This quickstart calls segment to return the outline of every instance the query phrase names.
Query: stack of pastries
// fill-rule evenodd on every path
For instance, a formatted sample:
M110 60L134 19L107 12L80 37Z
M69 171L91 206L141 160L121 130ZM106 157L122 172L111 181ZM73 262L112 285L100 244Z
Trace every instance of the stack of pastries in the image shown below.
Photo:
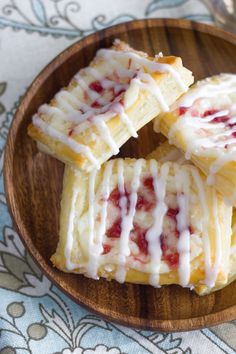
M34 116L28 130L29 135L37 141L38 148L64 162L65 167L61 205L59 240L57 249L51 260L56 267L66 272L81 273L94 279L102 277L119 281L151 285L155 287L170 284L176 284L193 289L200 295L206 294L225 286L236 278L236 215L232 215L236 200L236 74L223 74L202 80L189 88L193 81L192 73L183 66L181 58L159 54L151 58L145 52L136 51L120 40L115 40L111 48L98 50L92 62L74 76L68 86L56 94L49 104L42 105ZM124 158L110 159L131 136L138 137L137 131L153 119L154 129L169 139L144 159Z

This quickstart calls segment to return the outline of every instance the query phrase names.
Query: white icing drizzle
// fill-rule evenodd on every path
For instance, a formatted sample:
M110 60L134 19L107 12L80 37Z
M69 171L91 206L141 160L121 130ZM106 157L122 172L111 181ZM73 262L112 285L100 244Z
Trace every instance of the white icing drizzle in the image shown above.
M222 167L231 161L236 161L236 138L232 134L236 134L236 126L231 126L236 123L235 110L235 104L225 108L225 105L231 105L226 103L218 112L209 113L206 117L200 117L201 110L209 110L209 104L219 96L219 103L221 103L222 96L228 103L230 94L236 94L236 75L230 74L222 74L215 78L215 84L212 83L212 79L200 81L197 85L189 90L173 107L173 109L180 107L191 107L195 105L199 111L199 116L196 116L196 108L194 118L191 114L191 109L182 114L172 126L169 131L168 135L169 141L178 145L178 141L176 141L176 133L181 132L184 136L186 146L185 155L185 159L190 159L192 154L209 157L214 157L214 160L210 167L207 182L210 184L214 183L214 176ZM230 119L217 122L216 118L228 116Z
M39 115L44 114L51 116L52 115L56 114L58 115L62 115L63 117L64 114L59 108L54 106L50 106L46 104L44 104L40 106L38 111Z
M122 283L125 281L126 273L126 257L130 255L129 242L129 236L131 231L133 227L133 221L136 209L137 197L137 193L140 183L140 177L144 160L140 159L136 160L133 167L133 179L131 183L131 192L129 198L130 206L128 211L127 208L127 197L124 195L125 191L124 186L123 171L124 167L123 164L123 160L119 159L118 162L118 185L119 191L121 195L120 203L121 211L121 232L119 246L119 253L118 258L119 266L116 273L116 280Z
M177 200L179 208L179 212L176 217L177 223L177 229L180 233L178 241L177 248L179 255L179 264L178 271L180 284L184 287L188 285L190 278L191 269L190 268L190 243L189 220L189 190L190 184L188 171L183 168L179 169L178 165L174 166L176 184L177 190Z
M115 155L119 153L119 149L111 135L110 131L103 119L97 118L94 119L96 127L99 131L100 135L105 142L109 145L111 149L113 154Z
M93 79L98 80L103 89L113 89L116 96L122 90L127 91L134 81L137 84L138 90L143 89L150 91L159 102L163 110L167 111L169 108L157 84L150 74L156 72L166 72L171 74L184 92L188 89L177 70L168 64L158 62L139 55L131 51L118 51L110 49L102 49L97 52L97 57L102 57L109 63L109 67L113 68L114 78L105 77L94 67L88 67L81 70L74 76L73 80L77 81L78 85L69 91L63 90L56 94L55 98L60 108L53 107L49 105L45 105L39 109L39 113L46 114L50 116L55 115L65 122L71 122L75 125L73 128L75 133L83 132L86 129L93 123L93 118L99 116L99 120L95 119L102 140L107 142L113 153L117 153L117 147L108 127L105 127L105 121L110 119L117 114L126 126L130 134L134 137L138 136L133 123L126 113L124 105L119 102L119 96L114 98L112 102L105 96L90 87ZM87 150L80 148L73 138L68 138L61 133L56 134L56 129L52 130L49 123L42 123L41 128L44 124L43 130L45 134L54 135L54 138L70 146L75 151L81 154L90 155L90 161L95 164L94 160ZM80 96L86 93L90 103L81 102L77 95ZM91 106L95 101L103 107ZM123 83L124 79L128 79L128 82ZM124 67L129 63L128 68ZM144 74L144 70L149 71ZM88 80L85 74L88 74ZM104 120L103 124L100 120ZM107 115L107 112L112 113ZM39 128L39 121L37 125Z
M167 163L163 164L160 169L160 173L158 175L158 163L154 160L150 160L150 168L151 174L153 178L154 189L157 201L158 201L155 208L153 212L153 224L151 228L147 231L146 238L148 242L148 250L150 257L150 277L149 281L152 286L158 286L159 282L159 277L161 258L162 253L160 241L160 237L162 233L164 217L167 211L167 206L165 202L166 186L167 178L169 171L169 164Z
M205 274L205 278L204 282L207 286L211 288L216 284L214 282L213 284L215 270L213 271L211 263L211 248L208 231L209 215L208 211L207 200L205 190L202 179L201 178L197 169L196 168L191 166L191 170L194 181L198 190L198 194L201 206L202 206L202 214L203 220L202 235L204 251ZM216 238L216 248L219 247L219 246Z
M100 265L101 255L103 251L103 240L106 230L106 223L107 213L108 199L110 191L110 186L109 182L112 174L112 170L114 163L113 159L106 164L104 171L103 180L101 190L102 199L101 200L101 208L100 217L101 215L100 225L98 229L97 234L92 236L93 242L91 246L91 250L89 256L89 261L87 266L90 274L92 278L97 279L98 277L98 270Z
M204 252L205 274L205 278L204 283L210 287L214 286L218 275L220 266L222 262L222 247L221 232L218 217L218 208L216 191L214 192L213 199L213 217L215 224L215 230L216 234L215 241L214 264L212 264L211 246L208 233L209 217L205 187L198 171L194 166L180 166L167 162L159 166L157 161L152 159L150 162L150 171L153 181L154 190L157 202L153 211L153 223L145 235L148 242L148 253L150 257L148 268L150 275L149 281L151 285L158 287L159 283L161 260L162 253L160 241L160 237L163 231L163 223L168 207L165 201L167 190L167 186L169 173L169 169L173 166L179 212L176 217L177 225L177 229L180 233L177 245L177 250L179 254L179 265L178 269L179 277L179 281L182 286L188 286L191 272L190 261L189 203L190 187L190 174L191 174L195 184L202 211L203 224L201 228ZM95 193L97 171L93 170L89 175L88 198L88 252L89 258L86 266L86 274L95 279L99 278L97 273L102 262L103 242L106 232L108 203L110 192L110 183L114 163L117 163L117 181L120 198L119 202L121 215L121 234L118 242L117 269L115 276L116 280L123 283L126 277L127 258L130 254L129 236L132 231L138 196L138 191L140 187L141 175L144 163L144 159L139 159L134 162L133 169L133 175L130 185L129 197L127 196L125 186L125 165L124 160L120 159L116 161L112 160L105 164L100 192ZM66 260L66 268L71 271L80 265L71 262L71 255L73 246L74 223L76 212L75 206L79 196L76 181L73 186L66 244L64 253ZM95 222L98 211L100 218L100 223L97 229ZM97 204L97 198L99 198L99 204ZM129 209L128 206L128 198L129 198Z
M214 189L213 194L213 214L215 223L216 241L215 257L215 261L213 265L212 264L212 269L211 276L209 280L212 287L215 285L219 271L222 260L222 247L221 232L219 223L218 212L218 206L216 192Z
M125 111L124 106L119 103L118 102L112 105L112 111L118 113L120 116L121 121L126 125L132 137L138 137L138 135L131 120L129 118Z
M139 63L140 66L146 68L148 72L152 73L157 72L167 72L171 73L182 90L185 92L189 89L188 88L183 81L180 76L177 70L176 70L170 65L165 63L161 63L153 60L151 60L143 56L141 56L133 52L123 51L125 52L120 52L115 50L109 49L100 49L97 53L98 58L99 57L103 57L108 59L111 57L121 57L129 59L133 59L135 62Z
M122 159L118 159L117 163L117 167L118 187L119 193L121 197L120 198L119 203L121 211L121 233L123 229L123 218L124 220L126 213L127 215L127 197L125 196L124 175L124 163ZM120 245L120 249L119 258L120 268L118 272L117 270L116 276L116 280L121 283L124 282L125 274L124 264L121 263L124 263L123 257L124 259L123 253L125 253L125 256L128 256L130 252L129 247L128 245L125 251L121 250L122 245Z
M88 213L89 221L88 219L89 224L88 245L88 253L90 257L94 257L94 249L97 245L94 245L94 233L95 213L94 207L95 203L95 184L97 172L97 170L93 169L89 175L89 183L88 200L89 210L88 208ZM87 266L86 274L91 277L94 277L94 266L93 268L94 263L93 262L89 262ZM97 276L95 276L95 279L97 279ZM95 254L97 253L96 251Z
M72 270L76 268L76 264L72 262L71 261L71 254L73 246L73 242L74 224L76 211L75 208L79 190L76 186L76 182L75 181L72 187L72 194L70 212L68 220L67 234L66 239L66 243L65 247L64 252L66 267L67 270Z
M188 107L192 106L195 101L200 98L207 97L209 98L214 97L217 95L225 94L229 94L235 92L235 88L232 88L231 84L232 85L236 83L236 75L230 74L222 74L218 75L218 79L219 78L217 82L213 84L207 79L198 82L195 86L191 88L186 95L182 96L178 102L178 106L181 106Z
M66 114L71 113L77 113L74 108L73 105L75 103L69 92L65 90L60 90L55 96L55 98L57 102L62 108L63 112L64 110ZM69 102L67 101L71 101L73 100L72 104Z
M73 78L78 82L78 83L80 87L81 87L83 91L87 93L87 94L91 100L92 101L96 101L100 96L97 92L91 89L90 89L88 84L82 77L79 73Z
M100 166L98 160L94 157L89 147L79 143L62 133L50 126L36 115L34 115L32 121L33 119L33 124L38 127L41 131L48 135L52 138L60 141L74 151L74 152L85 155L95 166L97 168L101 167Z
M161 107L164 112L169 111L169 107L162 94L160 89L157 85L155 81L152 77L152 76L146 73L140 73L137 78L135 78L134 77L133 82L137 83L140 87L151 92L156 98L159 102Z

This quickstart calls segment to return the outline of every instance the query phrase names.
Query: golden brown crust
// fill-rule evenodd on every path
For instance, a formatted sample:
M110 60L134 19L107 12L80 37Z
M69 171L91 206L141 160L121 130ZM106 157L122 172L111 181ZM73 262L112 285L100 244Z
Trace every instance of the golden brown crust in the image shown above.
M236 206L236 162L232 158L231 161L227 161L217 171L214 175L214 185L217 190L234 206ZM228 154L226 153L224 146L219 154L219 149L212 150L212 154L208 156L204 156L199 153L191 152L190 157L191 161L198 167L203 171L206 176L210 175L211 166L215 163L220 156L220 153ZM170 131L176 122L182 118L178 114L178 109L173 109L175 110L159 115L154 121L154 129L156 132L160 132L167 137L168 137ZM181 129L176 129L170 141L185 155L187 151L190 151L188 146L189 142L187 142L184 133ZM220 82L220 80L224 79L224 74L220 75L214 76L198 82L192 86L186 95L188 95L190 91L196 87L200 84L203 86L204 84L208 85L210 83ZM176 108L178 105L177 103L174 107ZM189 131L192 129L188 126Z
M74 241L73 252L71 256L72 262L78 265L72 270L68 270L66 265L65 250L65 246L67 239L69 213L72 193L74 186L78 189L79 201L76 218L75 220L80 220L80 225L84 225L87 221L86 215L88 210L88 176L81 173L78 176L70 167L66 167L65 172L63 193L62 202L60 239L56 253L52 256L51 260L56 267L66 272L71 271L75 273L86 273L85 265L88 260L88 249L84 240L87 234L79 235L79 233L74 234ZM226 283L228 274L227 261L229 257L229 247L230 243L229 236L229 227L232 213L232 209L225 207L222 197L216 194L216 199L218 207L218 212L217 216L219 223L224 261L220 268L217 278L217 286L221 286ZM208 288L200 283L205 279L204 262L204 251L194 258L191 263L191 274L189 284L195 286L196 290L199 294L203 294L207 292ZM213 194L215 193L213 189L205 186L206 190L207 209L209 213L208 232L212 255L211 260L214 264L216 255L216 230L215 217L213 209ZM149 284L149 278L150 274L131 267L127 271L125 281L128 282L142 284ZM98 275L109 279L114 279L117 269L117 265L109 260L105 264L101 264L98 270ZM160 285L171 284L180 284L179 276L177 268L164 273L160 274ZM104 171L105 163L97 174L96 189L98 191L101 185ZM194 205L196 221L202 216L201 205ZM125 159L125 172L129 174L129 168L133 163L133 159ZM192 184L191 194L196 187ZM192 166L186 166L182 168L190 169ZM150 170L146 161L147 171ZM112 172L115 174L116 169Z
M88 172L94 168L94 162L83 154L74 151L56 138L51 137L43 132L40 128L31 123L28 129L28 134L35 140L46 146L50 150L52 155L61 160L84 171ZM133 125L136 131L146 124L163 110L158 100L147 90L141 89L137 98L125 111ZM109 159L113 153L109 145L101 137L97 128L92 123L83 133L75 134L70 138L75 142L86 146L90 149L92 154L98 162L100 164ZM158 85L168 105L174 102L183 92L180 88L178 84L170 73L155 72L151 75ZM125 124L121 120L118 114L106 123L112 137L118 147L122 146L130 137L131 135ZM160 58L149 58L157 62L170 64L178 73L187 86L191 84L193 80L191 72L182 66L182 60L177 57L158 57ZM129 46L123 42L119 41L115 41L114 48L120 51L131 50ZM104 69L102 59L97 57L91 62L90 66ZM78 84L73 79L66 89L67 92L72 92ZM40 113L39 117L49 124L54 124L50 117L45 114ZM68 135L68 124L63 127L57 128L62 134ZM133 89L129 88L124 97L125 103L129 96L133 97ZM53 107L57 107L56 99L52 99L49 105ZM146 53L140 53L134 50L137 54L142 56Z

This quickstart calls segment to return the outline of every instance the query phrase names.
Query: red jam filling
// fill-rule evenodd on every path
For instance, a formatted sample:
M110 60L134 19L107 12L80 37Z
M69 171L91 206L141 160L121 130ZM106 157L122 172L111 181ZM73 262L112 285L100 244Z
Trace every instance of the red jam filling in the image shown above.
M168 218L174 221L173 228L170 232L170 234L165 234L163 233L160 237L160 241L162 253L162 259L167 263L169 267L173 269L177 267L179 263L179 255L177 251L177 244L180 234L177 228L177 216L179 212L179 208L168 208L165 218ZM156 203L154 196L154 192L153 177L148 177L143 179L141 188L138 192L138 197L136 206L136 210L149 211L155 207ZM148 256L148 242L146 236L148 230L141 227L134 223L133 229L130 235L131 240L137 244L139 250L142 255ZM118 217L110 228L106 232L107 238L120 238L121 232L121 217ZM111 193L108 200L116 207L120 209L120 201L121 195L118 188L115 188ZM150 202L145 196L140 193L144 191L149 192L150 194ZM125 194L128 200L128 211L129 209L129 198L130 194L125 187ZM192 235L194 232L191 226L189 226L189 231ZM104 248L104 252L106 251Z
M102 254L104 255L109 253L111 249L111 245L107 244L103 244L103 253Z
M207 110L203 113L202 117L206 117L212 115L213 115L219 112L219 110L213 109L209 110Z
M144 255L148 255L148 241L146 240L146 236L147 230L143 229L136 225L134 225L134 228L132 232L134 236L133 239L135 241L139 248L140 252L144 254Z
M177 268L179 263L179 255L176 251L176 253L171 253L163 256L163 258L170 268Z
M154 188L153 177L148 177L143 180L143 184L149 191L154 192Z
M118 187L114 189L110 195L108 199L111 203L118 208L120 208L120 200L122 196L118 188ZM125 189L125 195L127 199L127 210L129 210L130 203L129 196L130 195L126 188Z
M136 210L147 211L145 212L152 210L154 207L156 203L155 204L155 200L147 200L144 196L140 195L138 195L138 197L136 205Z
M99 94L105 94L105 91L110 93L111 97L110 98L110 102L111 102L117 97L121 95L126 91L125 88L119 88L121 89L116 92L115 87L112 86L112 87L105 89L103 87L100 81L96 80L97 81L94 81L89 84L89 88ZM101 104L96 101L93 101L91 105L92 108L101 108L102 106ZM118 82L120 80L118 75L117 75L115 71L113 74L113 79L114 81L114 77ZM84 94L85 99L88 100L89 98L89 97L86 91ZM107 77L108 80L111 78ZM120 103L123 104L121 101L120 99Z
M92 109L93 108L101 108L102 107L99 102L95 101L91 104Z
M182 106L183 107L179 107L179 116L183 115L189 110L191 110L191 116L194 117L198 117L205 118L209 116L211 116L221 111L217 109L211 109L207 110L203 113L200 116L198 111L191 108ZM231 128L235 127L236 126L236 122L234 123L227 123L230 119L231 118L227 115L221 115L214 118L209 122L212 123L225 123L226 127ZM236 138L236 132L232 132L231 136L228 138ZM225 147L226 149L228 146L228 144L226 144Z
M231 128L235 127L236 123L230 124L232 123L227 123L230 119L231 118L227 115L223 115L221 116L216 117L210 122L215 123L225 123L226 127ZM214 109L211 110L208 110L204 112L203 117L207 117L207 116L215 114L221 111ZM228 138L236 138L236 132L232 132L231 136ZM228 144L227 144L223 147L227 148L228 146Z
M74 131L75 130L71 127L68 132L68 136L72 136Z
M185 114L189 108L190 107L186 107L183 106L179 107L179 114L180 116Z
M106 232L106 234L108 238L120 238L121 232L121 218L118 218L113 224Z
M94 91L98 93L100 93L104 90L102 86L100 81L96 80L98 81L91 82L89 85L89 88Z
M169 208L166 215L172 219L176 220L176 217L179 212L179 208Z
M227 122L230 118L230 117L226 115L221 115L223 116L218 116L214 118L213 118L211 122L214 123L223 123ZM221 111L214 109L210 109L212 110L208 110L204 112L202 116L203 118L214 115L215 114Z

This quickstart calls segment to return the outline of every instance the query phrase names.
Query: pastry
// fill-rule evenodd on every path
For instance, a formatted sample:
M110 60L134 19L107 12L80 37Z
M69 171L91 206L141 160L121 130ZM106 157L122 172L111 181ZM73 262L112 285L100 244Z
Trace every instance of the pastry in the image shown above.
M118 152L120 147L132 136L137 137L137 131L161 112L168 111L170 105L184 92L193 81L192 73L183 67L181 58L170 56L164 56L160 54L152 58L145 53L136 51L121 41L116 40L110 49L100 49L89 66L79 71L72 79L69 85L58 92L49 104L42 105L34 116L28 130L29 135L38 142L38 147L44 151L56 157L60 160L87 172L95 168L99 168L102 163Z
M153 158L161 162L165 162L170 161L175 162L179 164L191 164L191 162L185 159L183 154L179 149L172 145L170 145L168 141L166 141L160 145L160 146L147 156L147 160ZM230 255L229 270L228 279L226 284L216 286L212 288L207 288L209 287L204 288L204 294L210 293L228 285L236 279L236 210L233 210L232 223L232 231L231 240ZM195 290L198 291L198 289Z
M236 75L230 74L221 74L198 82L172 106L170 112L162 114L155 119L154 128L157 131L161 131L165 136L185 154L186 159L189 159L205 173L209 184L213 184L222 194L229 204L236 206Z
M146 156L146 159L151 160L149 159L154 159L161 163L168 162L174 162L180 164L191 164L190 160L186 160L182 152L177 148L173 145L172 145L168 143L170 142L166 141L162 143L156 148L156 149Z
M179 284L185 287L194 288L201 294L211 287L224 285L227 281L229 262L232 208L224 204L222 196L206 184L204 175L192 165L181 165L170 162L160 163L155 160L133 159L118 159L105 162L99 171L95 169L89 174L77 171L66 165L65 169L60 221L60 236L56 252L51 258L54 265L65 272L82 273L89 277L96 279L100 277L141 284L150 284L156 287L166 284Z

